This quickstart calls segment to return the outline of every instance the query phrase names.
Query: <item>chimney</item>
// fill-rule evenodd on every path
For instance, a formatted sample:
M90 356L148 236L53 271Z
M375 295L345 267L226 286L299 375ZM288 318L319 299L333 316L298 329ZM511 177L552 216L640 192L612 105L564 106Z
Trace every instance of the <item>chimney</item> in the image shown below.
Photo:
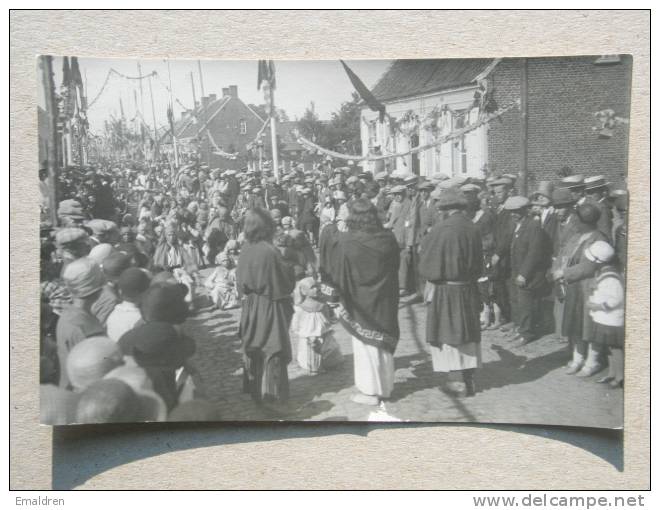
M222 96L225 97L229 96L229 88L227 87L223 87L222 90Z
M235 85L230 85L229 88L229 95L234 98L238 98L237 86Z
M209 103L209 97L205 96L201 98L201 104L203 109L207 108Z
M217 98L216 94L210 94L209 97L209 103L215 102Z

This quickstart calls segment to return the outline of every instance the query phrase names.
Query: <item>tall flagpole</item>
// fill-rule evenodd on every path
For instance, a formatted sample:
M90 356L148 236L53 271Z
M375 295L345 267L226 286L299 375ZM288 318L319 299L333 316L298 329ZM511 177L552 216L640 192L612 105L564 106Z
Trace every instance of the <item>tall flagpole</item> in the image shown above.
M279 176L278 153L277 141L276 122L276 114L274 98L274 89L271 84L270 92L271 96L271 114L270 119L271 141L272 148L273 168L273 175L279 185L280 180Z
M200 82L201 97L204 97L204 88L202 70L201 62L202 61L198 60L198 67Z
M152 114L153 119L154 139L154 162L157 158L156 157L158 154L158 138L155 111L152 84L152 77L150 74L149 79L149 89L151 98Z
M57 186L58 162L58 146L57 115L54 96L55 90L53 81L52 56L41 56L41 61L46 110L48 122L47 158L48 176L49 210L52 227L58 227L57 208Z
M179 165L178 150L175 130L174 129L173 96L171 76L170 62L168 58L167 62L169 81L170 106L172 110L172 132L171 134L173 143L175 163L175 167L178 169Z

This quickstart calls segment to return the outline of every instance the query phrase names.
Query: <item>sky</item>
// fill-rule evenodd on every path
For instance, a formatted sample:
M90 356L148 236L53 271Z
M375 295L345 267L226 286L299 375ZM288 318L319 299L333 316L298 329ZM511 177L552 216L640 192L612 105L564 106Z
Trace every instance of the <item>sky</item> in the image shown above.
M167 124L166 111L169 100L169 93L166 88L171 77L173 95L187 108L193 108L193 95L190 75L192 71L196 97L199 103L201 95L198 60L172 60L168 62L163 60L105 59L79 58L79 64L89 103L98 98L87 111L91 131L99 135L103 129L103 123L113 115L118 118L120 114L120 98L127 120L134 118L137 107L150 127L153 123L149 80L142 80L142 95L140 91L140 80L125 79L113 74L99 96L101 89L111 68L129 77L138 76L138 61L144 76L156 70L158 77L151 78L155 108L156 122L159 127ZM353 88L339 60L311 61L275 61L276 77L275 103L277 108L283 108L291 120L301 116L312 101L320 119L329 119L332 112L337 111L343 101L350 100ZM221 61L201 60L205 96L215 93L218 97L222 96L222 88L237 84L239 98L248 104L263 104L263 92L257 89L257 61ZM390 64L390 60L353 60L346 62L369 88L373 87ZM55 57L53 61L55 84L58 89L62 79L62 58ZM174 112L177 118L183 108L175 99ZM43 97L39 97L39 104L43 106Z

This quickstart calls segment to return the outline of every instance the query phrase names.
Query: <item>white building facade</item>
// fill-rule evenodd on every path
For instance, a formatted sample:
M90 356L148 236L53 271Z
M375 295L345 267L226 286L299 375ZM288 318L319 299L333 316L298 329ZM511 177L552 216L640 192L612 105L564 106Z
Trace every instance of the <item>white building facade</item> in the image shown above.
M478 86L472 85L408 98L384 101L387 113L383 123L379 123L379 113L363 107L361 118L361 132L363 155L367 155L373 147L379 146L383 155L405 152L416 146L431 144L440 137L477 121L479 110L474 105L474 99ZM447 142L433 148L386 161L387 171L409 172L428 177L441 173L451 176L462 175L483 178L488 158L488 150L487 123L461 137ZM399 121L416 116L417 120L403 123L400 130L392 130L390 117ZM372 172L376 164L372 163L368 166Z

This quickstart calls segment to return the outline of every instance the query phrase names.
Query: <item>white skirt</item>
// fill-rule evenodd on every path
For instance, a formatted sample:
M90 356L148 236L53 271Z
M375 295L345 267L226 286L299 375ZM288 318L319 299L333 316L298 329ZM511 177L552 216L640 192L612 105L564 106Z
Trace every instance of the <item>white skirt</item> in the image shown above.
M377 396L383 398L388 398L393 390L394 382L394 361L393 354L371 345L366 344L354 337L352 339L355 380L355 384L359 391L366 395Z
M456 346L444 344L440 347L430 346L433 369L436 372L445 372L469 369L473 369L481 367L481 344L476 342L472 342Z

